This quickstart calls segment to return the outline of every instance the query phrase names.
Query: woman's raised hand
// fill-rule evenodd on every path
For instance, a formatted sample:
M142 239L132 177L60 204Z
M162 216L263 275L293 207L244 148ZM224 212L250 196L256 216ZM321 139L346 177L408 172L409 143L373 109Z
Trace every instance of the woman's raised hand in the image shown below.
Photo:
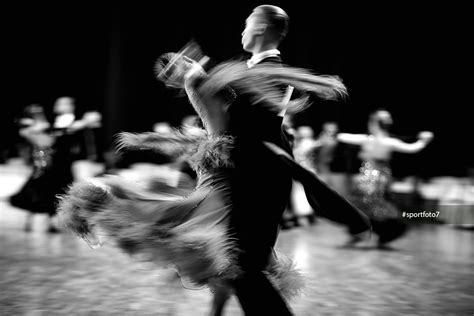
M434 138L434 134L432 132L428 131L423 131L418 134L418 139L427 142L429 142Z

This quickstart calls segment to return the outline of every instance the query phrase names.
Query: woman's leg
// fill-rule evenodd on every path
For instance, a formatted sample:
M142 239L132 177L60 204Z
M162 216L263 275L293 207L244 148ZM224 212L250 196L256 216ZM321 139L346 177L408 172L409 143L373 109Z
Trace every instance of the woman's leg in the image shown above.
M28 232L32 230L32 225L33 213L28 213L26 218L24 227L24 231Z
M53 221L54 217L54 214L49 214L48 217L48 232L51 233L56 233L60 232L56 226L55 226Z
M221 316L223 313L224 308L231 295L231 291L230 288L220 284L218 285L214 285L212 289L213 295L213 297L211 309L210 316Z

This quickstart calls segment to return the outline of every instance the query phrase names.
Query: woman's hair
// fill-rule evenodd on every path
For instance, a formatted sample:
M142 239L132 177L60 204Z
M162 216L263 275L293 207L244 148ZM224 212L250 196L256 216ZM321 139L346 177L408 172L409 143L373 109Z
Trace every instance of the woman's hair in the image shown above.
M46 115L44 108L41 104L30 104L23 109L23 116L24 118L28 118L36 120L41 120L45 121L47 120Z
M189 69L193 61L186 56L180 53L165 53L159 57L155 63L155 68L154 68L157 79L164 83L166 86L176 88L183 88L184 81L183 77L187 69Z
M316 75L305 69L292 67L285 65L278 67L271 64L262 64L258 67L248 68L244 62L224 62L211 69L207 78L205 78L199 88L203 94L215 94L227 86L231 87L235 90L237 94L247 94L250 98L252 104L261 104L279 113L284 107L288 113L297 113L307 108L312 103L308 94L313 94L322 99L333 100L346 97L347 93L346 88L338 76L322 75ZM290 101L288 105L282 104L283 94L281 87L289 84L302 94L299 97Z
M199 62L205 57L200 46L192 39L176 53L172 52L162 54L157 60L154 67L156 77L168 87L184 89L184 75L190 70L194 63Z
M343 98L347 95L347 90L339 77L327 75L316 75L306 69L292 67L285 65L277 66L268 64L264 64L248 69L246 62L230 61L221 63L210 69L208 75L200 79L196 86L202 97L219 95L226 103L230 103L238 94L245 94L249 96L252 104L259 104L271 109L276 112L286 109L288 113L297 113L307 108L312 103L308 94L313 94L322 99L331 100ZM157 78L169 87L183 89L183 84L182 78L187 64L191 65L192 59L180 53L167 53L160 56L155 64L155 71ZM282 103L284 95L281 87L289 85L301 92L301 96L292 100L287 104Z

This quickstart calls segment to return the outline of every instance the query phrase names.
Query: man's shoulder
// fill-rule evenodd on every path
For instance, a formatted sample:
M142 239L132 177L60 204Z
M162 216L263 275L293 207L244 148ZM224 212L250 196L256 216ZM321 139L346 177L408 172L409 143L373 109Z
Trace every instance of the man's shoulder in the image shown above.
M242 53L237 55L236 55L230 58L230 61L245 61L249 59L250 57L251 56L247 53Z
M280 56L270 56L261 60L258 64L272 64L270 63L277 64L282 64L282 60Z

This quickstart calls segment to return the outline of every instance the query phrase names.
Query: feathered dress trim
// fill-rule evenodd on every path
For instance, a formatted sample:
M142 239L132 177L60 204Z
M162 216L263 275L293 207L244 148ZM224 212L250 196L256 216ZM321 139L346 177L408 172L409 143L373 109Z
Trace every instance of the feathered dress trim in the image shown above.
M226 61L217 65L201 76L193 84L197 90L197 94L203 99L208 99L209 96L216 96L230 88L235 91L230 94L226 92L224 94L230 96L234 95L247 94L254 105L263 106L278 114L284 107L290 113L297 113L307 108L312 103L308 94L312 94L322 99L331 100L342 99L347 96L347 89L340 78L334 75L321 75L313 73L307 69L281 65L261 63L249 69L247 63L242 61ZM183 69L188 69L182 66L193 62L181 53L167 53L160 56L155 65L155 69L158 79L170 87L183 88ZM281 103L284 96L281 90L282 85L290 85L301 93L300 97L292 100L287 104ZM195 108L198 112L204 108L201 107Z
M332 100L343 98L347 95L347 89L338 76L313 74L308 69L292 67L287 65L263 64L259 64L249 69L245 62L231 61L222 63L211 69L208 75L202 82L198 88L203 96L207 95L216 94L227 86L230 86L240 94L244 93L250 95L253 104L262 104L278 113L285 107L290 106L290 111L297 112L307 108L310 104L309 98L304 94L297 100L287 105L282 103L283 95L281 89L281 85L290 85L301 92L311 93L323 99Z
M234 279L239 272L232 258L235 247L232 240L227 234L227 228L222 224L203 225L193 218L193 213L209 195L211 189L195 191L185 198L148 194L119 178L111 176L102 180L100 184L85 182L74 184L60 202L58 214L62 224L87 241L99 238L112 242L125 252L142 260L154 262L158 267L176 267L182 275L198 285L204 285L213 278Z
M259 64L249 69L245 62L230 61L221 63L210 70L208 74L195 82L195 89L200 98L208 100L210 96L226 95L228 99L233 99L237 95L248 95L252 105L264 107L272 112L279 113L284 109L289 113L297 113L309 107L312 103L310 95L314 95L321 99L332 100L345 99L347 95L347 88L338 76L313 74L307 69L292 67L287 65ZM299 97L283 102L286 92L281 91L282 86L290 86L298 91Z
M300 271L296 266L294 261L288 256L277 251L275 251L276 258L274 264L270 263L266 271L264 271L267 275L270 281L285 299L290 300L300 295L303 290L305 286L304 279Z
M198 185L185 197L165 193L147 191L145 187L125 180L117 176L107 176L73 184L60 200L58 214L61 223L89 243L95 245L101 238L114 244L123 251L139 259L154 263L159 267L175 267L181 277L199 286L207 285L211 287L217 283L227 284L238 277L242 272L237 263L238 250L234 240L228 231L228 223L231 209L231 192L229 172L233 167L231 152L234 147L234 138L226 135L211 136L201 129L197 129L192 132L177 130L170 134L148 133L137 134L129 133L120 133L117 142L119 150L152 150L176 159L186 159L199 174ZM303 286L303 279L291 260L283 255L279 255L264 271L275 286L288 300L299 293Z
M158 267L175 267L181 276L197 286L211 286L217 282L226 284L239 277L242 271L237 263L238 250L232 238L228 233L226 219L230 206L219 200L218 196L213 196L215 187L198 188L185 198L156 194L151 194L116 176L108 176L97 182L82 182L72 185L66 194L61 198L58 213L60 222L66 227L89 243L100 239L106 243L110 242L123 251L139 260L153 263ZM289 300L299 294L303 287L303 278L291 259L282 254L279 254L264 272L283 296ZM217 220L208 221L207 214L210 208L215 209L215 213L224 215ZM196 215L200 208L207 208L202 215Z
M119 150L131 149L140 150L146 149L161 153L173 159L183 159L187 161L196 172L214 172L221 169L233 168L233 163L231 159L231 152L234 147L234 137L226 135L209 135L202 129L196 128L192 134L187 134L176 128L172 133L164 135L159 133L152 132L137 134L124 132L119 134L117 142Z
M233 168L234 165L231 159L231 152L234 147L234 138L230 136L213 136L199 143L192 155L187 158L188 161L195 170L203 172L214 172L220 169L226 169Z

